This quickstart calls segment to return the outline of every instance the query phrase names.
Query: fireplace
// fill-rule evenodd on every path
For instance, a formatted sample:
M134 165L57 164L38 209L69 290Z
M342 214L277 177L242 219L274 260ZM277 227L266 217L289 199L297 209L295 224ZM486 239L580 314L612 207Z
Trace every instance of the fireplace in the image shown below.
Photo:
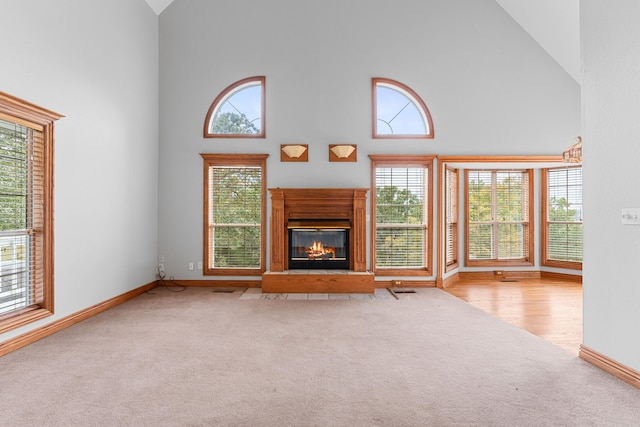
M272 206L270 222L270 269L262 274L262 292L267 293L373 293L375 285L373 273L367 271L366 246L366 229L367 225L366 200L368 189L364 188L270 188Z
M311 220L289 220L287 225L288 233L288 269L349 269L349 238L350 224L348 220L332 219L313 219Z

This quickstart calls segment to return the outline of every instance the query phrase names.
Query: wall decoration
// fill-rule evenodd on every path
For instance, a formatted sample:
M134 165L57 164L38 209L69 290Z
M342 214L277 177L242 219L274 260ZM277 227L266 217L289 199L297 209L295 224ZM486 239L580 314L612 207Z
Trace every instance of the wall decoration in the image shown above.
M329 162L357 162L357 145L351 144L344 145L331 144L329 147Z
M281 154L280 158L281 162L308 162L308 144L302 144L292 145L282 144L280 154Z

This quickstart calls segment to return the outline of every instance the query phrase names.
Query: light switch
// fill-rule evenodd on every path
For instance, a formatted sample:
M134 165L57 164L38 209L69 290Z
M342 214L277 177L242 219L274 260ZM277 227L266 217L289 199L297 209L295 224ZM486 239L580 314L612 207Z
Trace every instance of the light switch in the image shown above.
M629 225L640 225L640 208L622 208L622 224Z

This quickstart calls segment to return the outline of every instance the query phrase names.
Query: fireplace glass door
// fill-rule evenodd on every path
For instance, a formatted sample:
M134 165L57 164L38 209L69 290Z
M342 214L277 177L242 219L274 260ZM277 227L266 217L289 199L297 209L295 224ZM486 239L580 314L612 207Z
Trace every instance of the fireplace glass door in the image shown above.
M288 244L289 269L349 269L349 223L344 221L333 221L329 220L323 221L315 220L311 221L290 221L288 228L289 246Z

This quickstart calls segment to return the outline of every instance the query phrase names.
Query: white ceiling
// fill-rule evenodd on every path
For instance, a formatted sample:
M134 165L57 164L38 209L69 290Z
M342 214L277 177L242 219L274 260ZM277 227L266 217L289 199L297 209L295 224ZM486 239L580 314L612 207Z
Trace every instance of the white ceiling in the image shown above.
M163 10L173 2L173 0L146 0L147 2L154 11L155 13L159 15Z
M579 9L579 0L495 0L549 53L579 84L581 81L580 42Z
M579 83L581 81L579 22L579 0L495 0L501 6L564 68L571 77ZM145 0L158 15L174 1L172 0Z

